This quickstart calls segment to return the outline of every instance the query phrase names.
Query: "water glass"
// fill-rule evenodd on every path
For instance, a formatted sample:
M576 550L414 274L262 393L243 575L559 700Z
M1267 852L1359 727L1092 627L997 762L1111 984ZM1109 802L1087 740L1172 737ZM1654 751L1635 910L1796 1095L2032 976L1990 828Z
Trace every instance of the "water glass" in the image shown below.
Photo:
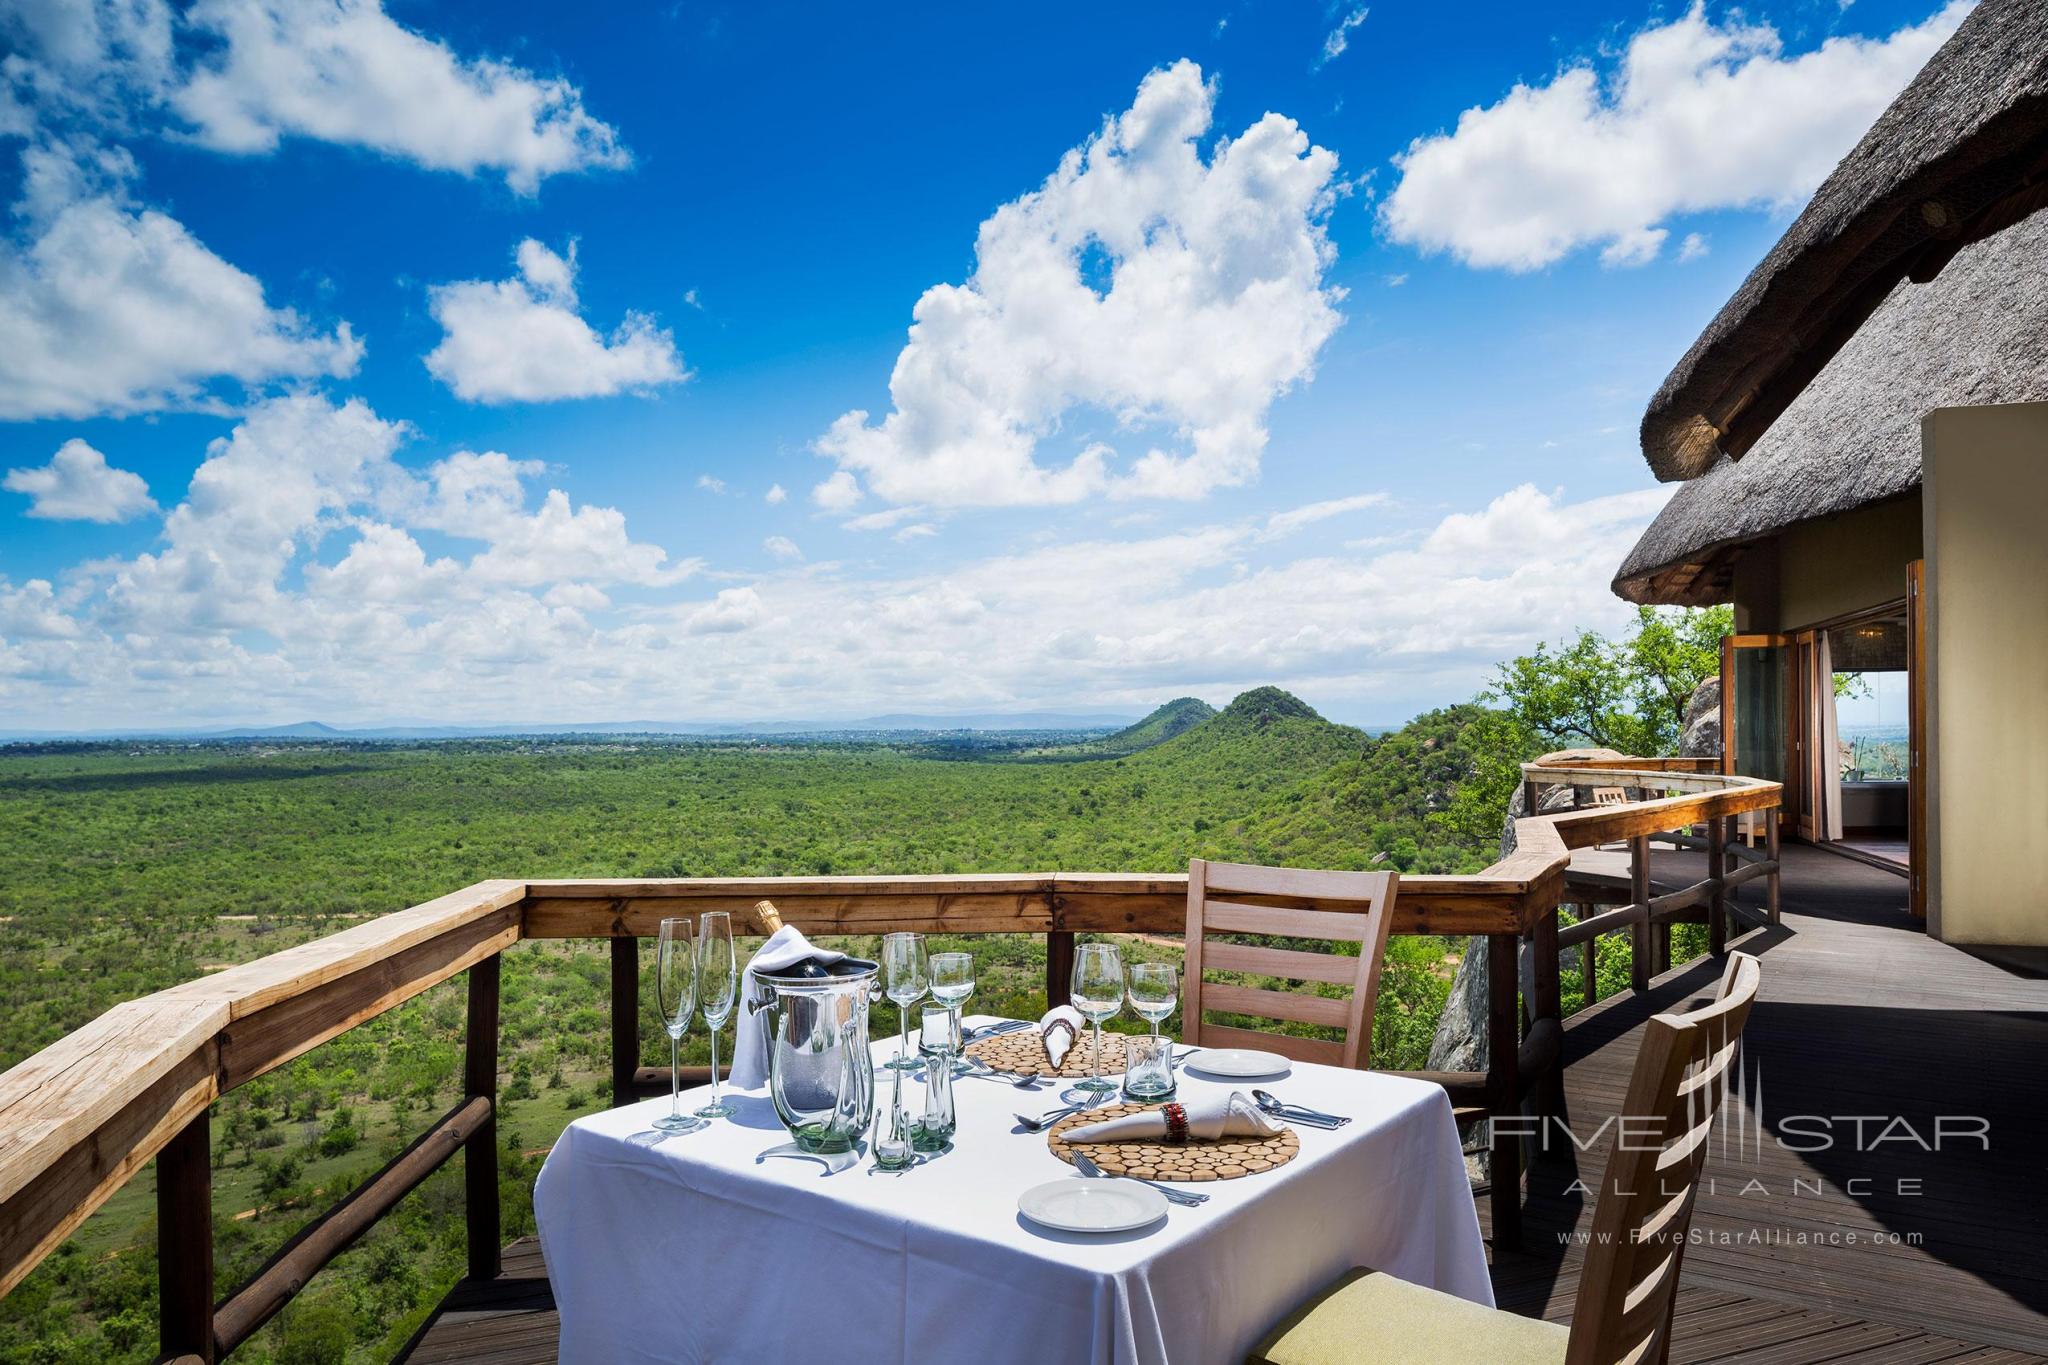
M968 952L953 951L931 954L930 959L931 982L930 991L933 998L949 1008L952 1015L956 1073L968 1068L965 1061L959 1058L962 1008L975 989L974 961Z
M691 922L687 917L664 918L659 925L655 979L657 1012L671 1040L671 1112L653 1122L653 1128L668 1133L688 1132L705 1126L703 1120L682 1114L679 1105L679 1046L697 1006L699 985L698 964Z
M1171 963L1133 963L1129 969L1128 998L1135 1013L1149 1022L1151 1037L1158 1038L1161 1023L1173 1014L1177 1001L1177 971Z
M925 942L922 935L905 932L885 934L882 946L885 994L896 1006L899 1018L899 1054L887 1066L895 1071L915 1069L919 1063L908 1054L908 1007L923 997L930 985L930 973Z
M1176 1091L1176 1081L1172 1066L1172 1040L1155 1034L1126 1037L1125 1041L1126 1051L1126 1072L1124 1080L1124 1094L1129 1100L1147 1102L1170 1098Z
M1101 1045L1102 1023L1120 1013L1124 1000L1125 984L1119 950L1113 943L1086 943L1078 946L1070 980L1070 1000L1074 1008L1094 1026L1093 1057L1090 1077L1078 1083L1076 1089L1096 1095L1114 1091L1117 1086L1101 1076Z
M699 918L697 949L702 1011L710 1033L711 1047L711 1101L695 1111L698 1116L706 1118L731 1116L735 1111L733 1106L721 1099L718 1069L718 1033L732 1014L736 998L738 972L730 915L724 912L707 912Z

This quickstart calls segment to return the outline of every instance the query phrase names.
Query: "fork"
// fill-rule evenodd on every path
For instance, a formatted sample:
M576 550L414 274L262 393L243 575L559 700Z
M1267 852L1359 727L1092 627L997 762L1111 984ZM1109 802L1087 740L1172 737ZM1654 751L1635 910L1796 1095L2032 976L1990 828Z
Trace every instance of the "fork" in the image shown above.
M1077 1170L1083 1177L1127 1180L1155 1189L1172 1203L1185 1207L1199 1207L1208 1201L1209 1195L1179 1190L1155 1181L1128 1175L1112 1176L1101 1168L1083 1152L1077 1148L1070 1148L1069 1152Z
M1019 1125L1032 1132L1042 1132L1067 1115L1079 1112L1091 1106L1092 1101L1069 1105L1056 1109L1036 1118L1017 1113L1014 1117Z

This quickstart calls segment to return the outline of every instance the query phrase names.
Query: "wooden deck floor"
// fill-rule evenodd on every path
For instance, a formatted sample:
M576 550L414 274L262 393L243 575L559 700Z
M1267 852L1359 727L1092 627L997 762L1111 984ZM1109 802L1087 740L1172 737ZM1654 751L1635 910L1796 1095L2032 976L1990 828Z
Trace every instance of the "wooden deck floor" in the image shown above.
M1784 926L1750 933L1736 945L1763 958L1766 978L1745 1039L1748 1104L1722 1117L1686 1260L1672 1360L1913 1365L2048 1360L2048 1166L2039 1126L2048 1119L2048 980L2025 964L2003 968L1927 939L1904 911L1904 883L1894 874L1801 846L1787 846ZM1654 1010L1680 1007L1712 986L1716 970L1701 963L1663 976L1645 996L1618 996L1574 1017L1566 1027L1567 1111L1585 1152L1532 1164L1523 1246L1493 1249L1495 1289L1502 1308L1567 1320L1581 1256L1571 1240L1588 1213L1571 1180L1595 1181L1606 1157L1599 1128L1620 1106L1639 1024ZM538 1245L529 1238L508 1248L503 1278L457 1288L405 1357L413 1362L553 1362L557 1326ZM1800 1154L1779 1144L1821 1130L1800 1116L1830 1118L1836 1145ZM1990 1149L1963 1133L1988 1120ZM1931 1143L1944 1116L1942 1150L1923 1150L1914 1137ZM1867 1116L1861 1147L1854 1141L1854 1116Z

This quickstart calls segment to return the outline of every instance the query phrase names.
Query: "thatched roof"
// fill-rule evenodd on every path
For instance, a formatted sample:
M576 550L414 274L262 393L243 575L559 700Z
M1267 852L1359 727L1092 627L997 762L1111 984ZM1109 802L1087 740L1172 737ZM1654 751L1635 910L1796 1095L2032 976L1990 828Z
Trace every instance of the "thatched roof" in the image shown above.
M1963 249L1935 280L1925 285L1902 282L1741 461L1726 460L1680 488L1639 541L1614 580L1615 591L1628 600L1696 605L1727 599L1731 566L1742 545L1788 526L1911 492L1921 480L1921 418L1936 407L2048 400L2048 210Z
M1693 345L1653 398L1640 431L1646 460L1660 479L1697 478L1723 456L1742 457L1902 278L1929 279L1957 250L2048 204L2048 4L2041 0L1984 0L1814 194L1808 206Z

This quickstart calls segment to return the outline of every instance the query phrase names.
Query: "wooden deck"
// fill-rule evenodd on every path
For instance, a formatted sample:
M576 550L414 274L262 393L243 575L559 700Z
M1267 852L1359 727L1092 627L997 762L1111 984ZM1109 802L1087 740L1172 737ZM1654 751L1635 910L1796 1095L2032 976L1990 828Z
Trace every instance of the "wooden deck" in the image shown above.
M2038 1128L2048 1117L2048 979L2028 962L2001 967L1927 939L1906 913L1900 877L1829 853L1788 845L1783 926L1750 933L1736 945L1763 958L1766 980L1745 1039L1749 1105L1722 1117L1686 1260L1672 1360L1911 1365L2048 1360L2048 1166ZM1606 1155L1596 1133L1621 1102L1639 1023L1657 1009L1678 1008L1713 984L1714 969L1702 963L1663 976L1645 996L1619 995L1573 1017L1566 1029L1567 1108L1584 1153L1532 1164L1523 1246L1494 1251L1494 1282L1501 1307L1567 1320L1580 1261L1571 1239L1589 1212L1569 1185L1579 1172L1594 1181ZM553 1362L557 1325L537 1242L513 1243L499 1281L459 1286L407 1353L410 1361ZM1833 1118L1833 1149L1795 1154L1775 1140L1803 1141L1800 1115ZM1989 1148L1960 1134L1974 1117L1989 1121ZM1931 1143L1944 1116L1942 1151L1923 1150L1916 1138ZM1865 1141L1858 1151L1851 1117L1862 1115Z

